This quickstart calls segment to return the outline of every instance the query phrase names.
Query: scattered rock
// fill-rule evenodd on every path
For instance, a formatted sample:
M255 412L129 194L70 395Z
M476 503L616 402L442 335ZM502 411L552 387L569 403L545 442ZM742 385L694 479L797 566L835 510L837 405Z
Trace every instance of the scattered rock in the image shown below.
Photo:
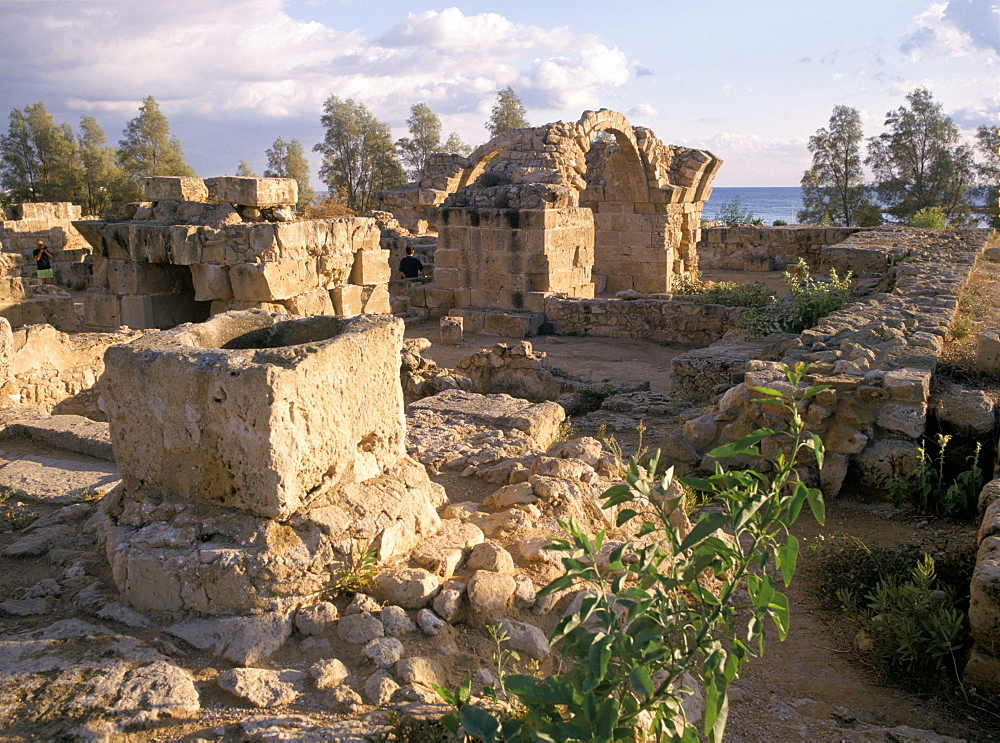
M188 619L166 628L166 632L187 642L197 648L242 665L258 662L269 657L281 647L291 634L293 621L290 613L273 612L249 617L235 617L219 619Z
M435 636L445 627L446 622L429 609L422 609L418 612L417 621L418 626L429 636Z
M428 688L433 684L443 686L445 682L445 676L442 667L435 661L417 656L400 660L396 663L395 670L397 677L406 684L420 684Z
M549 655L549 644L548 639L542 630L534 625L508 619L503 619L497 624L508 635L508 646L512 649L523 653L536 660L543 660Z
M346 615L339 620L338 629L338 634L341 639L352 644L363 645L376 638L384 636L384 627L379 619L366 612Z
M220 673L216 680L219 687L233 695L257 707L264 708L287 705L294 701L298 695L293 686L281 680L278 672L260 668L235 668Z
M467 561L466 566L469 570L512 574L515 569L514 562L509 552L498 544L491 542L485 542L474 547Z
M378 601L371 596L361 593L356 593L352 600L344 612L345 616L365 612L372 614L379 614L382 608Z
M481 570L474 574L469 583L467 591L470 608L476 613L488 613L501 610L507 607L514 594L517 587L516 581L512 576Z
M404 609L398 606L387 606L382 609L380 616L386 635L393 637L404 636L416 631L416 625L407 615Z
M403 568L380 574L376 579L374 588L376 596L385 603L400 606L406 609L418 609L426 606L430 603L440 586L440 578L426 570L418 568Z
M316 688L321 689L327 689L332 688L338 685L350 676L350 672L343 662L336 658L329 658L317 662L310 667L309 671L315 682Z
M393 693L400 687L386 670L380 670L372 674L365 683L364 689L366 697L374 704L378 706L384 705L390 703Z
M380 637L372 640L363 647L362 652L375 663L377 667L384 669L392 667L402 658L403 646L399 640L393 637Z
M295 628L304 635L317 635L331 629L338 619L338 611L335 605L329 602L321 602L316 604L299 608L295 617Z
M364 703L362 698L357 692L345 685L341 684L330 689L326 698L329 706L334 711L344 713L353 714L359 712L363 707ZM323 740L330 740L326 738Z

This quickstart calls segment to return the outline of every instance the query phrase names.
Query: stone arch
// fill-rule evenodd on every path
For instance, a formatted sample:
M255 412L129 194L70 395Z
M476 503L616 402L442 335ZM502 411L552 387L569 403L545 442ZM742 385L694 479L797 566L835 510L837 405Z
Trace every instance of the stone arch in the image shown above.
M581 145L585 153L590 150L591 142L597 133L604 132L612 134L626 158L638 162L644 175L644 200L649 201L649 188L657 185L656 169L652 167L645 148L640 145L635 129L623 114L607 109L584 112L577 124L580 131Z
M475 149L468 157L470 165L463 170L459 178L456 190L469 186L481 175L487 164L495 155L504 150L519 148L523 146L525 138L525 129L519 129L503 132Z

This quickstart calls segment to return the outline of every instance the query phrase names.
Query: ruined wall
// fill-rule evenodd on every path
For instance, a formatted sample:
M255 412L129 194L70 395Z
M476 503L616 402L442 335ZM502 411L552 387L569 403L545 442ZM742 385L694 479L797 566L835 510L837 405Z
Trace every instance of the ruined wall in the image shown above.
M984 486L979 498L979 510L982 520L978 535L979 546L976 565L971 582L969 615L970 633L974 641L963 675L963 681L982 690L995 693L1000 691L1000 476Z
M25 259L21 254L0 252L0 317L6 318L12 327L17 328L32 324L47 323L62 331L73 332L79 329L79 322L71 296L57 286L40 284L40 280L22 278L26 265L30 264L32 277L34 274L34 261Z
M609 299L575 299L552 297L545 300L545 319L556 335L579 335L647 340L662 343L676 343L686 345L705 345L717 341L729 330L738 324L742 309L663 298Z
M752 227L745 226L703 228L697 246L700 267L704 270L766 271L782 271L802 257L814 270L819 268L821 251L825 247L839 243L858 232L861 228L815 227L786 226L782 227Z
M0 222L0 243L4 252L19 255L23 260L18 265L20 277L30 278L35 276L35 265L31 255L38 240L42 240L53 254L52 265L54 282L68 286L83 286L88 281L90 273L89 258L92 252L89 244L71 223L81 218L81 207L67 202L14 204L6 208L6 220Z
M47 324L37 324L14 330L10 359L10 377L1 389L0 393L19 403L48 413L80 415L100 421L107 420L98 405L97 381L104 370L104 353L110 345L130 342L141 335L136 331L109 333L64 333Z
M163 328L232 310L265 309L301 316L390 312L388 282L391 276L387 251L380 247L380 234L374 218L295 220L286 203L295 201L294 179L224 178L204 180L189 178L146 178L146 195L152 200L128 222L78 222L79 228L95 248L95 264L92 291L85 300L85 322L93 327Z
M844 243L827 249L834 258L821 257L821 263L837 263L839 269L863 273L866 266L887 264L887 256L895 250L906 258L888 268L879 291L831 314L787 343L784 355L776 360L742 359L743 383L729 389L708 413L685 424L682 431L663 440L665 454L686 465L710 465L704 454L716 446L736 441L757 428L777 422L758 401L754 387L789 388L779 362L810 364L807 384L830 386L815 397L805 411L806 429L822 436L828 450L818 480L828 498L837 494L847 478L869 495L883 493L890 477L911 473L918 444L926 429L932 376L949 326L958 307L958 297L987 238L988 230L923 230L899 227L884 227L855 234ZM680 367L693 368L680 358L672 367L679 378ZM704 384L704 380L693 378L690 385Z

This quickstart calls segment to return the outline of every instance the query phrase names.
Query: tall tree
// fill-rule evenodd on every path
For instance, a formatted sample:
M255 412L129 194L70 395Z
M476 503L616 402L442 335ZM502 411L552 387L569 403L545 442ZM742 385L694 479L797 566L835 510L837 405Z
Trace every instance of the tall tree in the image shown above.
M253 169L249 162L245 160L241 160L236 171L236 176L241 177L259 178L260 177Z
M451 132L441 151L447 153L451 153L466 156L472 152L472 147L461 138L456 132Z
M984 219L991 228L1000 229L1000 129L996 126L981 125L977 130L976 137L976 148L983 157L982 161L976 165L979 178L979 186L977 190L981 201L976 210L977 215Z
M0 137L0 183L10 192L11 201L61 201L73 199L79 188L80 173L76 140L69 124L57 125L43 102L27 105L23 111L14 109L10 114L8 134Z
M297 206L301 209L315 201L316 193L311 187L309 166L301 144L296 138L286 143L280 136L266 152L268 159L268 165L264 172L264 177L283 178L292 178L296 180L298 188L298 197Z
M918 88L907 95L908 105L887 113L885 123L889 130L868 141L868 156L865 161L874 173L874 188L883 209L898 220L907 221L922 208L941 207L951 224L965 224L970 215L969 190L975 185L975 165L971 148L961 142L959 129L949 117L944 116L941 105L933 100L931 93L926 88Z
M418 103L411 107L411 116L406 120L411 137L400 138L396 143L401 161L409 167L408 174L409 178L416 178L429 155L440 152L454 153L466 155L472 150L455 132L450 133L447 142L441 143L442 127L440 119L426 103Z
M796 214L799 221L805 223L827 223L840 226L853 226L868 222L877 211L871 201L868 188L865 184L860 145L863 139L863 133L860 113L854 108L838 105L833 109L828 128L821 128L810 138L808 147L812 155L812 165L804 174L801 181L803 209Z
M137 117L128 122L123 133L124 138L120 141L118 154L120 168L138 184L140 178L150 176L196 176L195 172L186 162L180 140L171 134L168 121L153 96L148 96L142 103Z
M510 85L498 92L497 99L492 109L491 116L486 125L491 137L495 137L501 133L509 130L523 128L530 126L526 118L526 108Z
M128 180L116 163L117 154L115 148L107 145L107 137L95 117L85 114L81 117L78 140L81 175L80 201L84 214L93 215L103 215L123 205L128 199L130 192Z
M377 191L397 187L405 182L405 175L394 148L389 125L376 119L365 106L350 99L344 101L336 96L329 96L324 105L324 114L321 118L326 133L323 141L315 145L314 150L323 154L323 163L318 174L331 192L343 191L349 208L362 214L375 207Z

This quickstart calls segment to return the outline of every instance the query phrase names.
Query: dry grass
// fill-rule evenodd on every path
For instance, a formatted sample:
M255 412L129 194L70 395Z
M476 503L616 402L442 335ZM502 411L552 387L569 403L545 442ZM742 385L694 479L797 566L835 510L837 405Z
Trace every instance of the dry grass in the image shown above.
M977 367L975 357L978 332L988 329L1000 329L1000 262L992 262L980 257L975 266L968 282L960 297L958 311L949 329L944 348L940 358L939 372L958 381L969 382L988 391L1000 394L1000 376L984 372ZM1000 246L1000 234L994 232L990 239L989 246Z
M356 216L356 213L347 206L343 194L339 192L334 194L329 194L321 198L303 209L301 215L302 219L315 219L349 217Z

